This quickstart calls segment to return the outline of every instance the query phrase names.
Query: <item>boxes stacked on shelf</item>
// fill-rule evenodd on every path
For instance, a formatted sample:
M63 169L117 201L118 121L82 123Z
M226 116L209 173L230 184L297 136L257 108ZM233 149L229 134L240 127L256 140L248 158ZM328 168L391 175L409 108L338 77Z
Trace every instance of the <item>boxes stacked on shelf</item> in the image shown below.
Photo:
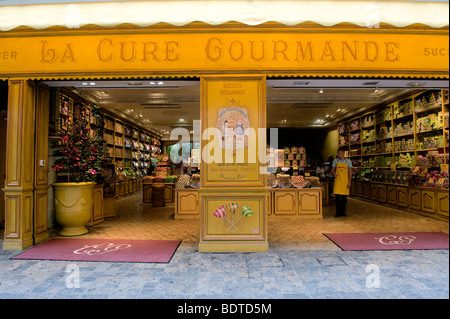
M407 116L413 113L413 100L411 99L407 99L409 100L405 100L398 103L398 105L395 105L393 109L393 115L394 119L397 119L402 117Z
M433 135L435 136L430 136L420 137L417 143L417 150L433 150L439 148L443 148L444 146L444 139L443 135Z
M410 168L414 167L415 163L415 156L410 154L411 153L408 153L404 154L399 154L399 155L395 157L395 164L400 168Z
M362 138L362 142L367 142L376 140L375 139L375 129L370 129L372 130L363 130Z
M363 117L361 125L363 127L361 128L368 127L375 125L375 114L373 113L371 114L369 114Z
M394 152L399 152L410 151L414 152L414 141L411 137L410 139L407 139L395 140L394 145Z
M416 122L416 132L422 132L426 131L442 129L443 127L443 117L442 112L437 113L439 114L433 113L429 114L418 118Z
M362 155L374 155L376 152L376 147L373 143L373 145L369 145L365 146L362 147Z
M396 126L394 130L394 137L403 135L412 134L414 133L414 126L412 121L406 121L408 122L398 123Z
M415 99L415 112L420 112L428 109L442 106L442 100L441 91L439 90L440 91L435 91L427 92Z
M392 153L392 142L386 141L382 141L378 143L377 142L376 149L376 153L379 154Z
M306 153L306 149L303 147L297 147L293 146L295 147L286 147L282 150L282 153L279 150L275 152L275 156L278 156L278 161L279 167L306 167L307 163ZM280 158L280 154L282 154L283 154L284 158ZM280 161L281 163L283 165L280 165Z
M390 126L381 126L378 133L377 139L381 139L390 138L392 137L392 127Z

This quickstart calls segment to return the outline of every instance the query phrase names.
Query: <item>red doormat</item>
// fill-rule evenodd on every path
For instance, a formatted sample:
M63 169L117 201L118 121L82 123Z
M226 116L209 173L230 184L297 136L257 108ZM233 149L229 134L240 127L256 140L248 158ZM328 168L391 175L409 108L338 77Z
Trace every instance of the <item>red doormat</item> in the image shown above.
M160 263L168 263L177 249L181 241L177 240L131 240L97 239L65 238L53 238L45 242L29 249L22 253L11 259L28 259L51 260L78 261L120 262L137 262Z
M404 232L400 233L331 233L323 234L327 237L343 250L394 250L437 249L449 249L449 235L442 232Z

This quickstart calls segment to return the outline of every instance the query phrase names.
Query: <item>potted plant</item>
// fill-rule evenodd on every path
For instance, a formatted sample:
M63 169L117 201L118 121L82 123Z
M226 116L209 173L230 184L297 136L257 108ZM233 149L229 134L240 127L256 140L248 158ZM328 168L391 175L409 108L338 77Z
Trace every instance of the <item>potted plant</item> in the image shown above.
M63 227L59 234L63 236L76 236L86 234L88 231L85 225L89 222L93 206L93 197L95 184L101 177L101 172L108 159L107 150L100 131L100 126L96 129L90 129L88 120L84 118L75 118L72 124L69 126L68 131L61 135L59 143L61 147L58 152L61 157L53 166L54 172L65 172L67 176L67 181L56 182L52 185L54 190L54 202L57 222ZM101 118L97 106L91 106L91 115L95 118Z

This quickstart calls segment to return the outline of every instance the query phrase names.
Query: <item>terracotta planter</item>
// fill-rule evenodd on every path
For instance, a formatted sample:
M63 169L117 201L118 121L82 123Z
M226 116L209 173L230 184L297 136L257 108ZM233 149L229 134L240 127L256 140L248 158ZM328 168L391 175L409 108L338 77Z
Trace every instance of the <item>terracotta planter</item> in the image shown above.
M86 183L56 183L52 185L54 190L54 202L57 222L62 226L62 230L58 233L62 236L78 236L88 233L86 225L90 220L92 212L94 200L94 188L96 184L95 182L88 182Z

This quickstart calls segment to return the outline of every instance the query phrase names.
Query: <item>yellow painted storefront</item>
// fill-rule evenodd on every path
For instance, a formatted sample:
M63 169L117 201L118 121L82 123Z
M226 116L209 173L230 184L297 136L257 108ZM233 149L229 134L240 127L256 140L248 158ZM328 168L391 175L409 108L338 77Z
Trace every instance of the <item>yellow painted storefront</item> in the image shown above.
M201 114L203 128L215 127L219 108L245 108L251 126L265 128L265 82L267 77L382 78L449 79L449 40L448 27L434 28L421 25L412 25L400 28L382 24L377 28L365 28L346 23L325 27L315 23L304 23L294 26L270 22L255 27L233 22L212 26L198 21L179 27L162 24L146 27L124 25L108 28L90 25L75 29L56 27L40 30L23 27L0 33L0 79L8 81L9 89L6 167L6 179L4 187L6 221L3 248L22 250L48 238L47 224L48 200L48 160L42 167L39 160L48 159L48 108L51 91L37 81L57 79L119 79L192 77L201 79ZM268 251L267 226L268 200L276 201L289 194L269 194L264 175L259 174L262 164L245 163L244 172L241 167L228 167L225 172L217 165L203 162L201 187L198 195L201 224L200 251ZM238 221L229 221L214 215L222 203L235 204L249 214ZM235 95L229 87L239 87L241 93ZM227 150L222 148L220 156L227 156ZM202 148L208 144L208 140L202 140Z

